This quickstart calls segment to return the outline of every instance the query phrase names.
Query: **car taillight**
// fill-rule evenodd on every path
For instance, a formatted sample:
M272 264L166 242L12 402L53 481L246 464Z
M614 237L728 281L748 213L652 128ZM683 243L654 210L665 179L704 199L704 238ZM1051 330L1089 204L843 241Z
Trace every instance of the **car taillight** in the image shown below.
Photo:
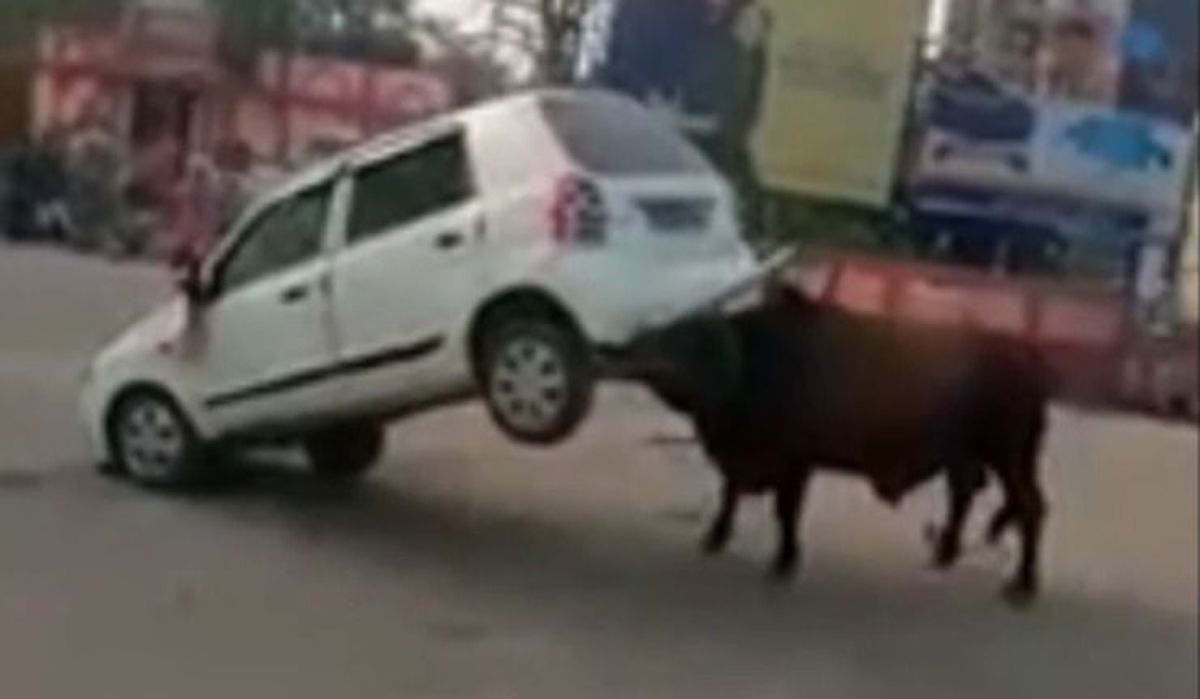
M603 193L597 184L583 177L573 175L565 177L556 184L554 199L550 212L551 234L557 243L594 245L606 242L609 218Z

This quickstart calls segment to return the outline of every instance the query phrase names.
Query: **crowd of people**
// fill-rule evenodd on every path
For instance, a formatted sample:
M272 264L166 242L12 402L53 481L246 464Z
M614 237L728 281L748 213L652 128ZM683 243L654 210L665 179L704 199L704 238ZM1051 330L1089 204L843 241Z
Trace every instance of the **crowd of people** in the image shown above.
M254 189L251 174L252 157L247 146L239 143L222 144L211 153L184 153L167 138L133 147L102 122L70 131L54 130L0 148L0 237L13 242L61 244L75 249L121 257L147 256L170 260L203 254L242 207Z

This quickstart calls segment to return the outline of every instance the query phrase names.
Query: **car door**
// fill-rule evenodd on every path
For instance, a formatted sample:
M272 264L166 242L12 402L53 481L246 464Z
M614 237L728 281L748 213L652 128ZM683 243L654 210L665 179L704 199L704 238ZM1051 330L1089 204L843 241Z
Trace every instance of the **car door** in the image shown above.
M212 267L209 291L211 301L204 311L205 342L201 369L204 407L211 412L213 423L224 432L273 422L287 424L330 409L334 388L330 380L335 360L329 302L329 258L325 253L333 186L328 182L297 191L274 202L250 217Z
M465 353L457 351L452 335L464 314L474 286L473 253L482 233L472 173L463 130L456 128L384 155L365 160L347 175L351 192L343 235L343 244L334 260L333 307L345 389L357 402L384 407L424 400L433 393L452 390L455 383L467 383Z

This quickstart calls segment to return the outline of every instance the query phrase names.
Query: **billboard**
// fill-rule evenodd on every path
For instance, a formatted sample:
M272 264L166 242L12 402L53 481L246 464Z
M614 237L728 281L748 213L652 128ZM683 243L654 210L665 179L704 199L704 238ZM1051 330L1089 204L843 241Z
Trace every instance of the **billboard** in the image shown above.
M1136 240L1150 231L1173 227L1180 216L1185 185L1195 148L1193 126L1196 110L1197 3L1193 0L1023 0L1006 3L953 0L951 43L924 77L917 114L915 155L906 178L910 202L918 212L1028 223L1073 239L1096 242L1113 232L1113 242Z
M871 205L885 205L893 189L899 148L916 49L926 3L922 0L873 0L805 2L790 0L611 0L596 13L604 19L593 30L583 76L591 82L632 95L674 119L727 171L751 170L763 184L776 189Z
M954 188L998 191L1040 199L1057 198L1117 210L1137 211L1166 218L1176 216L1190 165L1192 133L1179 123L1099 106L1062 101L1034 101L996 93L958 92L942 83L926 103L925 119L912 182L917 192L947 191Z
M775 22L768 47L769 62L761 121L754 142L762 180L775 188L863 204L885 205L891 197L916 58L926 2L922 0L859 0L855 2L797 2L793 0L770 0L766 3Z

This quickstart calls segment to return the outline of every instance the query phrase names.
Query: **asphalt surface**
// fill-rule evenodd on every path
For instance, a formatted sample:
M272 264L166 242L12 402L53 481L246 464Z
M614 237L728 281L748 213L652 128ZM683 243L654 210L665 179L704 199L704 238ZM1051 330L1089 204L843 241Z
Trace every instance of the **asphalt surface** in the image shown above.
M1013 553L973 548L959 569L946 576L929 571L921 529L943 509L939 488L923 491L897 511L885 509L862 484L829 477L815 483L806 524L807 560L802 579L782 590L762 580L773 538L766 504L746 509L733 550L723 560L701 560L696 546L717 482L693 449L670 439L687 432L639 392L608 390L587 430L567 447L547 452L524 451L501 440L476 406L446 411L396 426L385 465L358 488L340 492L314 482L286 455L255 456L240 482L200 497L162 497L96 476L85 459L74 407L76 383L90 351L167 292L164 272L40 251L0 248L0 697L121 697L125 699L397 697L779 697L783 698L1196 697L1197 691L1197 434L1190 429L1058 409L1044 466L1052 508L1045 554L1046 596L1030 613L1012 613L997 598ZM997 499L992 494L979 511L972 540Z

